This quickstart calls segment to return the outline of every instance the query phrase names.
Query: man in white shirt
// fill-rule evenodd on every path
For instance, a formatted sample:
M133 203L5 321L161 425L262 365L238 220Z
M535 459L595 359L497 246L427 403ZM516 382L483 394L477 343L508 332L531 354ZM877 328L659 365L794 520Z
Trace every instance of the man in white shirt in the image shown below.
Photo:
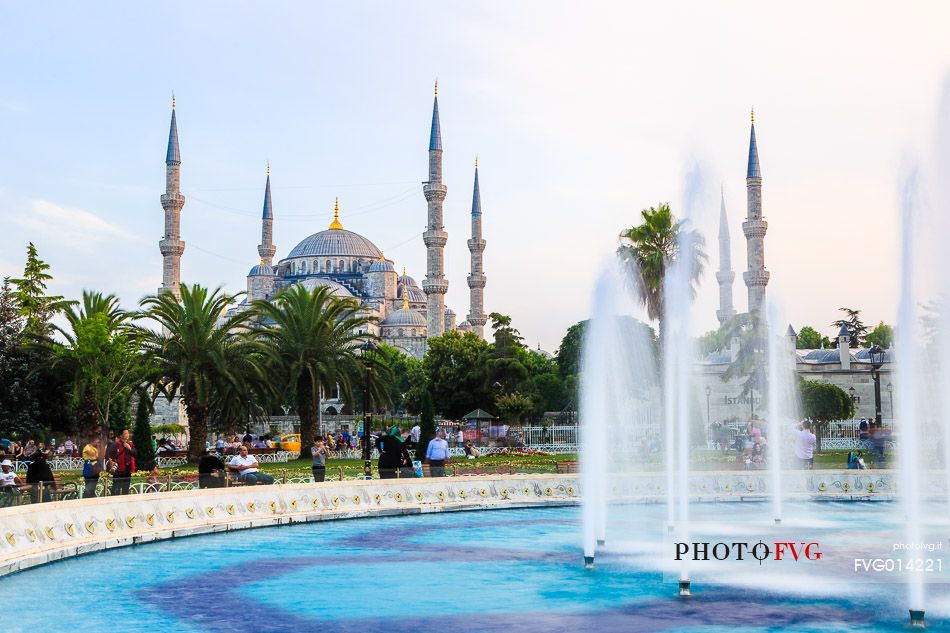
M0 493L5 496L0 498L0 506L8 504L2 502L4 498L9 501L10 497L6 497L6 495L20 495L20 490L19 486L23 483L13 470L13 463L8 459L4 459L0 464Z
M796 457L799 461L801 469L813 469L813 454L817 443L816 436L811 431L811 422L805 419L796 429L793 433L794 441L794 449Z
M464 430L461 428L459 428L457 436L457 448L464 448L465 444L464 434Z
M437 436L430 441L426 453L426 458L430 466L430 475L433 477L444 477L444 469L445 465L449 459L449 450L447 441L444 438L444 432L440 431Z
M417 446L419 444L421 436L421 428L418 423L411 428L410 433L410 438L413 446Z
M242 444L239 450L239 454L232 457L228 465L229 471L237 473L238 481L247 485L268 484L274 484L274 478L267 474L260 471L258 462L255 457L248 454L248 447Z

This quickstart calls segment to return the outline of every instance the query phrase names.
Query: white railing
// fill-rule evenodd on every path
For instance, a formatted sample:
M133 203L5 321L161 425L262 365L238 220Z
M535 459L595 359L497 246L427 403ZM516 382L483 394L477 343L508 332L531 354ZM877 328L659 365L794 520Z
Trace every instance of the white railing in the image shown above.
M525 444L529 446L539 446L576 445L578 436L578 424L572 424L570 425L534 426L527 426L522 428L522 436Z

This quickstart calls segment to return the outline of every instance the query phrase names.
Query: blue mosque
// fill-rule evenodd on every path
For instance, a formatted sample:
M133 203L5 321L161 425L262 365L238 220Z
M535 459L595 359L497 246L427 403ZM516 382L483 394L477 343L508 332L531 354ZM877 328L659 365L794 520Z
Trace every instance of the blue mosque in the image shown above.
M282 258L275 261L277 247L272 240L275 215L271 192L270 169L268 165L261 221L261 241L257 248L259 260L247 273L246 297L233 311L245 310L254 301L271 299L283 288L297 283L307 288L328 287L335 296L356 299L374 319L367 332L419 359L425 354L428 339L452 330L471 331L482 337L487 318L484 311L483 294L486 281L483 266L483 254L486 243L482 236L482 214L477 160L475 166L471 213L471 236L467 241L471 262L467 283L469 290L469 312L459 325L456 313L445 305L448 283L444 269L444 251L448 237L443 224L443 204L447 191L442 181L442 142L436 82L428 147L428 175L422 186L427 206L427 225L423 236L427 267L421 286L404 270L398 275L395 264L367 237L345 229L340 217L339 198L335 203L333 220L326 229L305 237ZM160 197L165 214L165 234L159 244L163 259L163 283L160 292L170 292L180 297L180 260L186 246L180 235L180 214L186 200L180 191L180 154L175 105L173 100L166 161L166 192Z

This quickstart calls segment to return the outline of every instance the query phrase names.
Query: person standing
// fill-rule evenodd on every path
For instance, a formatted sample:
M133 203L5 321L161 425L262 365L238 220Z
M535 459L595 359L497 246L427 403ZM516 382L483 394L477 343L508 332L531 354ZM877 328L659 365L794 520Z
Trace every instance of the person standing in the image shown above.
M458 431L456 440L458 448L465 448L465 441L464 430L460 427Z
M51 469L47 461L45 452L38 450L34 455L33 460L27 468L26 477L26 483L30 485L30 493L32 503L44 502L51 501L50 490L56 490L55 480ZM42 497L39 493L42 486Z
M135 471L135 448L131 441L128 429L123 429L106 451L106 458L109 464L109 470L112 474L113 478L110 495L124 495L129 493L131 478Z
M239 454L233 457L228 464L228 470L237 474L238 481L251 486L260 484L267 485L271 485L275 481L273 477L260 471L258 462L254 456L249 455L247 446L242 444L239 449Z
M430 440L426 454L426 458L430 466L430 473L432 477L445 477L445 466L449 459L449 450L448 443L445 439L445 433L440 431L437 436Z
M805 470L812 469L814 452L817 442L816 436L811 431L812 423L808 420L804 420L796 429L794 433L794 449L796 457L799 461L800 467Z
M83 464L83 469L82 474L84 481L84 487L82 498L91 498L96 496L96 490L102 468L101 462L99 458L99 440L94 436L83 448L82 452Z
M330 453L324 442L321 438L316 437L311 448L312 463L311 465L314 482L325 482L326 460Z
M412 427L410 431L410 435L411 447L414 448L418 446L421 438L421 426L417 423Z

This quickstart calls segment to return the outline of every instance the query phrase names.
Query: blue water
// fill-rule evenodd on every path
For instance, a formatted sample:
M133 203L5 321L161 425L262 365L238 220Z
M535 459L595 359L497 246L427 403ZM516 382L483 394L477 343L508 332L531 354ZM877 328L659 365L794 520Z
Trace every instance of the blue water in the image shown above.
M474 512L319 523L209 535L109 551L68 560L0 579L0 604L4 604L3 631L136 632L140 631L231 632L303 631L371 633L478 632L517 633L675 631L701 632L751 631L854 632L902 630L907 618L902 586L868 583L852 598L837 589L833 578L824 590L766 592L712 578L697 579L693 599L676 599L676 586L643 556L628 551L645 542L662 543L663 506L634 506L610 524L607 549L593 571L583 569L579 544L579 509L567 508ZM817 526L804 531L827 541L829 534L855 534L856 521L867 532L886 530L892 513L885 504L814 504L806 510ZM763 504L705 504L695 513L700 520L722 520L748 528L768 514ZM929 630L947 630L947 621L928 612ZM929 586L928 593L942 595L943 586Z

